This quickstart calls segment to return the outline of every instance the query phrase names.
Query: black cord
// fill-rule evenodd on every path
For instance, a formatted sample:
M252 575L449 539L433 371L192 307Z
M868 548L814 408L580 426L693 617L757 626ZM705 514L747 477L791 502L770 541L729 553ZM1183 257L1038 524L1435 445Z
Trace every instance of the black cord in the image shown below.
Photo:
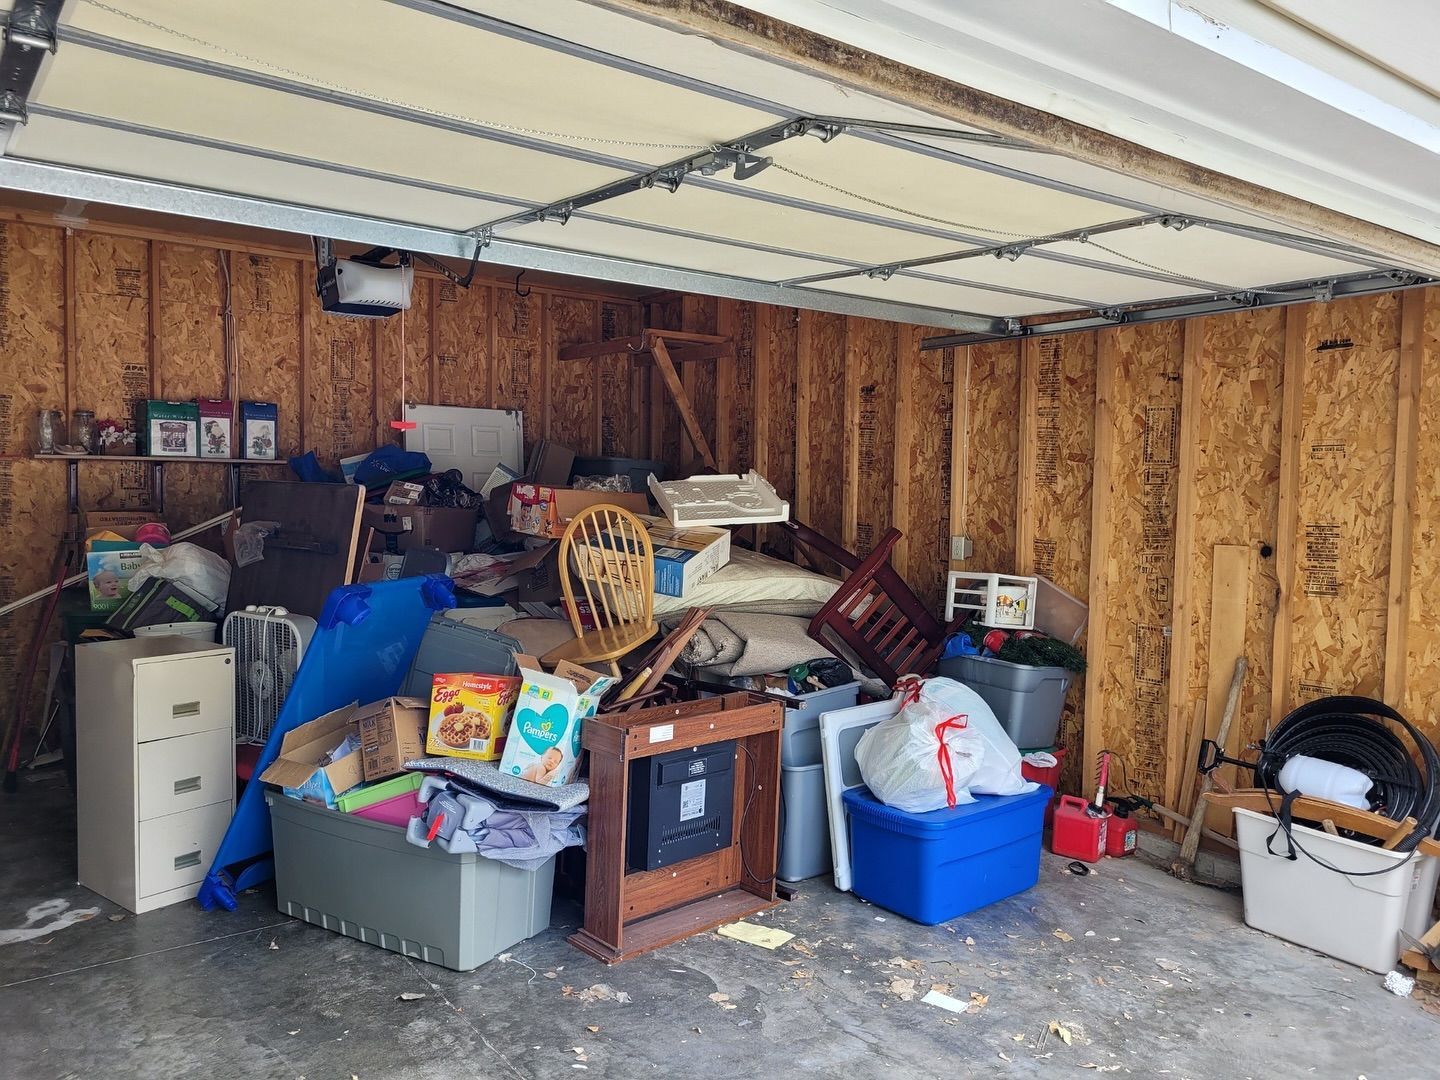
M1276 807L1271 796L1271 789L1265 789L1267 803L1277 820L1277 828L1267 839L1266 850L1273 855L1278 854L1269 845L1276 835L1283 831L1291 848L1303 854L1310 860L1323 868L1347 877L1374 877L1390 873L1405 866L1414 858L1418 851L1418 847L1411 849L1403 860L1388 867L1373 871L1348 871L1330 863L1310 852L1299 843L1294 834L1293 821L1286 815L1282 816L1280 809Z
M758 790L758 786L752 782L742 813L740 829L741 833L738 839L738 845L743 869L748 876L761 886L770 885L777 879L774 871L769 877L761 878L755 874L749 865L744 843L745 829L745 824L748 818L752 804ZM740 744L749 759L751 772L757 768L757 762L753 752L743 739Z

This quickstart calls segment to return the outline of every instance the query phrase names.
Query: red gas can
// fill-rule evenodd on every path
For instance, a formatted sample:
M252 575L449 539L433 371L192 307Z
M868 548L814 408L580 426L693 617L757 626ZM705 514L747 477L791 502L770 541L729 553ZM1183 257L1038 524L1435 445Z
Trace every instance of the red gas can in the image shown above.
M1086 800L1072 795L1061 795L1055 810L1050 850L1056 855L1091 863L1097 862L1106 854L1109 812L1095 812Z
M1105 853L1112 857L1122 857L1134 854L1138 845L1138 826L1134 818L1118 809L1107 814L1108 819L1106 832Z

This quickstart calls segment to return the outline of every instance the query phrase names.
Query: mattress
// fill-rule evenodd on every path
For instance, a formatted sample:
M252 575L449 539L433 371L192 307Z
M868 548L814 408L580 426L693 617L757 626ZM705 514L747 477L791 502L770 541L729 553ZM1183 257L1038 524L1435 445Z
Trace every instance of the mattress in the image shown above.
M657 618L697 607L706 607L808 617L813 616L839 588L840 581L807 570L795 564L741 548L732 548L730 563L691 588L684 599L656 594L654 602L654 613Z

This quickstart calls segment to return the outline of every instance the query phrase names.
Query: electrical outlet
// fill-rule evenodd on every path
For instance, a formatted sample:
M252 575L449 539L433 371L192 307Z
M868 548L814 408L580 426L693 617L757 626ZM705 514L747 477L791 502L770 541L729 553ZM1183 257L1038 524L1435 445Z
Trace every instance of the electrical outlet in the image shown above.
M973 541L967 536L951 536L950 560L959 561L970 558L973 554Z

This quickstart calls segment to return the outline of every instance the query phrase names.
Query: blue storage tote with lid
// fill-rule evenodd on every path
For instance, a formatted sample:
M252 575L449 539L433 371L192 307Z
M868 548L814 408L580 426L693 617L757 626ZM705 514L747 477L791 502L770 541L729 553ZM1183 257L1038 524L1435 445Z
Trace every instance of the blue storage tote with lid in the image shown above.
M919 814L905 812L880 803L864 786L844 791L844 802L851 824L852 890L862 898L922 924L931 925L947 921L1032 888L1038 879L1044 811L1053 792L1043 785L1028 794L1009 796L976 795L976 802Z

